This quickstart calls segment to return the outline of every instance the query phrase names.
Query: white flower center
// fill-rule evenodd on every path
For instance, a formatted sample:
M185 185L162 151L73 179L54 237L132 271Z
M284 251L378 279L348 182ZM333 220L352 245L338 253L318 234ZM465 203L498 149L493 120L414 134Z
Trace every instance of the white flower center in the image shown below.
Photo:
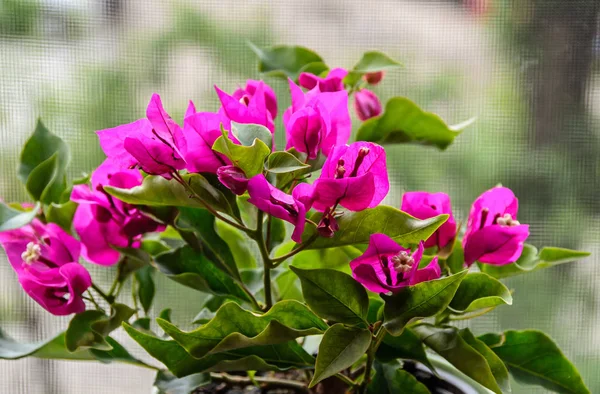
M510 214L506 213L503 217L498 217L496 221L497 225L507 226L511 227L520 225L520 221L514 220Z
M393 264L393 267L396 272L403 273L409 272L414 264L415 263L414 258L404 251L401 251L399 254L392 257L391 260Z
M41 249L40 245L33 242L29 242L26 247L26 249L21 255L21 256L23 260L26 264L31 264L39 259L41 255Z

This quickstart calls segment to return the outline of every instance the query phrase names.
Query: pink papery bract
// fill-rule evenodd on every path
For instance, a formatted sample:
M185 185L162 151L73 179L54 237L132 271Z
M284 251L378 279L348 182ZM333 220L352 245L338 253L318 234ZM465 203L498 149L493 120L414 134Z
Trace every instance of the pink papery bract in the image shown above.
M401 210L419 219L428 219L443 214L449 214L448 220L425 241L424 246L427 248L437 246L440 250L453 241L456 235L457 228L455 219L452 213L451 205L449 196L444 193L412 192L408 192L403 194L402 201Z

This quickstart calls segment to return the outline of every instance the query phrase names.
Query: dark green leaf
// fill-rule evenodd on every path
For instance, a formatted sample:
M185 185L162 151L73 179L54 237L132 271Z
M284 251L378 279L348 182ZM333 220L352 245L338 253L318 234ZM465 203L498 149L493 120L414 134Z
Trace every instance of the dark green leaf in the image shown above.
M510 381L508 371L504 363L485 343L474 336L468 328L459 330L459 334L466 343L476 350L485 358L496 381L503 392L511 392Z
M342 324L335 324L326 331L320 344L313 378L309 385L309 388L314 386L321 381L349 367L366 353L371 343L372 335L369 330L356 327L347 327Z
M211 296L210 295L204 303L201 310L192 321L195 324L204 324L211 320L216 315L216 311L224 304L230 300L227 297Z
M103 363L120 362L136 365L138 366L149 367L148 365L132 356L123 346L116 341L110 337L106 337L106 342L113 348L108 351L103 351L96 349L89 349L89 352L99 361Z
M381 295L386 304L384 308L384 316L385 320L384 325L391 334L396 336L401 334L405 326L413 320L420 319L433 316L443 311L449 304L457 290L462 280L466 275L468 271L466 270L457 274L435 280L427 281L411 286L404 287L398 292L389 296Z
M426 386L421 383L410 373L401 369L398 362L383 363L376 361L374 364L376 374L368 389L367 394L431 394Z
M163 309L159 314L159 318L168 322L171 322L171 312L172 312L171 308L165 308L167 309Z
M386 362L397 359L407 359L419 362L426 366L431 370L434 371L434 367L430 362L425 351L422 341L415 333L408 328L405 328L400 336L385 335L383 342L377 350L376 357L381 361Z
M36 216L40 207L40 203L36 204L34 208L30 210L24 211L18 210L11 207L0 202L0 231L6 231L16 229L24 226L31 222Z
M291 184L295 180L311 172L312 170L311 165L305 164L289 152L282 151L278 151L270 154L266 163L265 168L270 179L272 179L277 187L283 188Z
M525 244L521 257L515 263L499 266L479 263L480 270L495 278L503 278L530 272L551 267L557 265L580 260L590 255L590 253L586 252L567 249L554 247L545 247L538 253L538 249L529 244Z
M250 301L247 295L236 281L222 270L212 261L206 258L206 256L188 246L185 246L156 256L155 261L159 271L171 279L186 286L200 291L218 295L235 297L242 300Z
M147 314L152 304L155 293L155 286L153 278L153 274L155 269L149 265L142 268L135 272L135 277L138 283L137 295L144 311Z
M447 220L448 215L441 215L423 220L416 219L408 214L389 206L381 205L377 207L357 212L344 212L342 216L337 219L340 229L332 238L320 237L307 248L309 249L324 248L358 244L367 244L372 233L384 233L399 243L417 243L428 238ZM312 226L308 226L303 235L303 240L309 239L317 230ZM321 213L316 213L311 219L316 222L320 221Z
M364 287L347 274L338 271L326 269L306 270L291 266L290 269L299 277L301 281L304 298L311 309L320 316L325 319L348 324L361 324L366 322L369 305L369 301L367 293Z
M135 312L135 310L126 305L118 303L113 303L111 306L111 313L110 317L105 317L91 323L92 330L104 336L108 335L108 334L121 326L122 322L127 322Z
M71 320L65 334L65 338L66 346L69 351L74 352L80 349L86 349L93 348L104 351L112 350L112 348L105 339L103 334L97 332L92 328L92 324L103 319L107 319L106 315L102 311L96 310L88 310L74 316Z
M285 239L286 234L286 230L285 223L280 218L270 217L270 224L268 220L267 222L270 226L270 238L269 236L267 247L270 252L282 243ZM263 227L264 236L266 240L268 229L266 223Z
M154 382L154 386L158 389L158 394L190 394L196 392L197 389L208 385L211 383L210 374L202 373L193 374L182 378L177 378L168 372L164 371L158 371L157 375Z
M436 146L440 149L446 149L460 132L474 121L474 118L455 126L449 126L437 115L423 110L410 100L403 97L394 97L387 102L383 114L365 121L360 127L356 139L360 141L368 141L382 143L416 143Z
M168 180L160 176L151 176L144 177L142 185L134 187L130 189L121 189L108 186L104 188L108 193L125 202L137 205L192 207L203 208L204 204L197 199L190 195L183 185L172 179ZM201 174L183 174L183 178L187 183L202 199L205 202L216 210L231 215L233 214L233 209L225 196L217 189L210 184Z
M212 354L256 346L269 345L287 342L303 336L321 334L327 328L326 324L307 308L299 302L291 300L277 302L265 315L258 316L241 308L238 304L231 302L224 304L217 312L214 318L209 322L190 332L183 332L175 326L163 320L158 320L159 326L193 356L197 358Z
M470 345L459 335L459 331L454 327L437 327L427 324L421 324L412 328L412 329L422 340L426 345L447 360L459 370L477 382L496 393L501 394L502 392L485 357Z
M383 309L384 303L382 299L377 295L376 297L370 296L369 299L369 309L367 319L368 322L372 324L382 319L383 313Z
M116 248L121 252L123 257L119 263L117 270L118 278L119 282L124 282L131 274L142 268L150 265L151 257L146 251L140 248Z
M231 371L244 371L251 370L262 371L275 370L280 371L292 368L304 368L314 365L314 359L304 351L300 345L294 341L268 346L257 346L209 355L201 358L194 358L182 347L175 341L161 339L148 333L137 330L125 323L124 327L128 334L152 356L164 364L176 376L181 377L201 372L216 371L220 372Z
M76 210L78 206L78 204L72 201L68 201L62 204L52 203L48 206L45 214L46 220L49 222L55 223L67 232L71 232L73 218Z
M512 296L508 288L499 281L484 273L476 272L467 274L461 282L452 300L449 305L451 312L458 314L467 314L484 309L492 309L499 305L505 304L512 305Z
M256 124L242 124L231 121L231 132L238 140L243 146L253 146L255 139L258 139L265 143L266 146L270 147L273 143L273 136L269 129L262 125Z
M262 49L251 43L247 43L259 59L258 68L259 72L274 76L296 80L301 71L305 69L309 71L313 70L313 66L308 66L313 63L323 63L323 59L318 55L312 51L306 48L298 46L278 46Z
M217 233L215 227L216 217L206 210L202 209L182 207L176 221L176 226L181 229L195 231L200 238L207 257L222 270L237 279L240 279L239 272L232 253L228 245Z
M247 178L251 178L263 172L265 158L266 159L272 150L260 139L255 139L251 146L238 145L228 138L224 130L222 135L213 144L212 149L217 152L221 153L230 159L233 165L241 169L245 174Z
M48 130L39 119L35 131L25 144L20 157L20 162L18 170L18 175L22 182L25 183L28 191L36 201L41 201L48 204L54 202L59 202L62 193L67 188L66 179L66 170L71 158L69 149L65 142L59 137Z
M500 334L487 334L477 338L487 344L493 351L507 366L512 375L519 381L531 384L537 384L555 392L578 394L590 393L576 368L563 354L554 342L545 333L535 330L526 330L518 331L510 330Z

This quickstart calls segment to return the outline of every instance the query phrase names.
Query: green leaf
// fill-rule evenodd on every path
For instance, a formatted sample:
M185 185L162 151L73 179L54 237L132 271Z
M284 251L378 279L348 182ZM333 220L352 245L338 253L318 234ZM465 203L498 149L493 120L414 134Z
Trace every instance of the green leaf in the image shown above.
M276 291L279 300L293 299L297 301L304 302L304 297L303 297L300 285L298 282L297 277L292 271L286 269L275 278L276 287Z
M377 207L357 212L346 211L337 220L340 230L331 238L319 237L307 249L325 248L359 244L368 244L370 235L374 233L384 233L399 243L411 243L416 244L432 235L447 219L449 215L441 215L423 220L416 219L408 214L389 206L381 205ZM303 235L303 240L309 239L317 230L312 226L308 226ZM321 214L317 213L310 218L317 223L320 219Z
M419 362L426 366L432 371L434 371L434 367L430 362L425 351L422 341L415 333L408 328L405 328L399 336L393 336L388 334L384 337L383 342L378 349L376 355L377 359L386 362L397 359L407 359Z
M321 62L313 62L307 64L301 68L300 72L304 72L309 73L320 76L324 76L322 75L327 73L329 70L329 68L325 63Z
M71 232L73 218L76 210L78 206L78 204L72 201L68 201L62 204L52 203L48 206L45 214L46 220L49 222L55 223L67 232Z
M127 324L122 325L128 334L152 356L164 364L176 376L181 377L201 372L216 371L220 372L233 371L245 371L249 370L264 371L272 370L281 371L293 368L305 368L314 365L314 359L304 351L300 345L294 341L268 346L257 346L209 355L201 358L194 358L186 350L173 340L162 339L143 331L138 330Z
M304 298L311 309L321 317L325 319L353 325L366 323L368 313L369 303L368 295L364 287L347 274L338 271L326 269L308 270L304 270L290 265L290 269L299 277L301 281Z
M356 85L364 74L369 73L394 69L403 67L402 64L392 59L384 53L376 51L370 51L363 54L362 58L358 62L344 79L344 84L352 86Z
M366 353L371 343L372 335L369 330L356 327L348 327L338 323L329 328L325 333L319 346L314 375L309 385L309 389L321 381L349 367Z
M162 253L170 250L170 247L161 241L149 239L144 239L141 243L141 249L148 253L151 256L155 256Z
M217 266L214 262L210 260L204 255L188 246L182 247L156 256L155 262L160 272L164 274L171 279L183 285L199 291L218 295L235 297L241 300L250 301L247 295L236 281Z
M133 273L142 268L150 265L151 257L148 252L140 248L114 248L122 253L122 258L119 263L117 270L117 277L119 282L123 282Z
M217 152L221 153L230 159L233 165L241 169L245 174L247 178L251 178L263 172L264 164L265 160L271 152L269 146L259 139L254 139L251 146L238 145L228 138L226 133L223 129L223 135L218 138L213 144L212 149Z
M108 351L103 351L96 349L89 349L89 352L99 361L103 363L120 362L144 367L149 368L153 368L148 365L132 356L122 345L110 337L106 337L106 342L113 348Z
M122 189L108 186L104 186L104 190L113 196L125 202L136 205L189 207L204 208L204 204L189 195L185 187L174 180L168 180L160 176L153 176L151 175L144 178L142 185L134 187L130 189ZM202 175L194 173L195 174L187 174L182 176L189 186L210 206L216 210L225 213L229 215L233 215L233 209L225 196L217 189L210 184Z
M463 270L465 265L464 254L464 250L460 241L460 240L456 239L453 248L452 252L445 262L450 272L454 274L459 272Z
M451 312L457 314L467 314L484 309L492 309L499 305L505 304L512 305L512 296L508 288L499 281L484 273L475 272L467 274L460 284L449 306Z
M590 255L590 252L579 251L555 247L544 247L538 252L537 248L529 244L525 244L522 254L518 260L514 263L500 266L479 263L480 270L493 277L500 279L551 267L557 265L576 261L584 258Z
M269 345L287 342L303 336L322 334L328 326L301 303L291 300L277 302L266 314L258 316L251 312L243 309L237 304L233 302L228 302L221 307L211 321L192 331L188 332L182 331L172 324L162 320L158 320L159 326L193 356L199 358L212 354L256 346Z
M434 145L440 149L446 149L453 141L456 136L465 128L475 121L471 119L456 126L449 126L437 115L423 110L406 97L394 97L387 102L383 114L365 121L359 128L356 139L358 141L368 141L382 143L417 143L427 145Z
M376 361L374 365L376 373L372 382L368 387L367 394L431 394L425 385L421 383L410 373L401 369L399 362L383 363Z
M391 334L396 336L401 334L405 326L413 320L420 319L433 316L441 312L449 305L461 282L466 275L468 271L466 270L456 274L435 280L427 281L411 286L404 287L398 292L389 296L381 295L385 302L384 313L384 325Z
M208 258L222 270L237 279L241 279L236 262L228 244L219 236L215 227L216 217L206 210L202 209L181 207L179 210L180 213L175 222L176 226L181 229L195 231L200 238Z
M158 371L157 375L154 382L154 387L158 389L158 394L190 394L196 392L197 389L209 385L211 381L210 375L206 373L200 373L194 374L181 378L177 378L168 372L164 371Z
M459 334L466 343L476 350L485 358L496 381L503 392L511 392L510 381L508 371L504 363L484 342L476 338L468 328L459 330Z
M274 183L278 187L282 189L291 184L296 179L298 179L312 171L311 166L302 162L289 152L282 151L278 151L270 154L266 163L265 168L269 177Z
M31 137L27 140L21 153L18 174L19 179L25 184L28 191L34 199L48 204L54 202L59 202L62 193L67 188L66 177L66 170L71 158L69 149L66 143L59 137L48 130L39 119L35 130Z
M501 394L502 392L485 357L470 345L459 335L459 331L454 327L437 327L427 324L421 324L411 328L422 340L425 344L441 356L447 360L459 370L480 384L496 393Z
M257 124L243 124L231 121L231 132L238 140L243 146L253 146L255 139L258 139L265 143L268 147L273 145L273 136L267 127Z
M524 383L540 385L555 392L576 394L590 393L576 368L563 354L551 338L542 332L535 330L524 330L520 331L510 330L500 334L487 334L477 338L487 344L496 355L500 357L516 380Z
M138 283L137 295L144 311L147 314L151 307L154 298L155 292L155 286L153 278L153 274L155 270L152 266L148 265L148 266L143 267L135 272L135 277Z
M15 209L1 202L0 203L0 231L6 231L16 229L24 226L31 222L36 216L40 208L40 204L38 203L30 210L23 211Z
M276 46L262 49L249 42L248 43L249 47L256 55L259 59L258 68L259 72L269 75L283 78L285 79L289 78L296 80L303 69L310 70L314 70L312 63L323 63L323 59L314 52L306 48L298 46Z
M112 350L112 346L107 342L102 334L97 332L92 328L92 324L103 319L107 318L103 311L96 310L88 310L74 316L71 320L65 334L65 338L66 346L69 351L74 352L80 349L86 349L93 348L104 351Z

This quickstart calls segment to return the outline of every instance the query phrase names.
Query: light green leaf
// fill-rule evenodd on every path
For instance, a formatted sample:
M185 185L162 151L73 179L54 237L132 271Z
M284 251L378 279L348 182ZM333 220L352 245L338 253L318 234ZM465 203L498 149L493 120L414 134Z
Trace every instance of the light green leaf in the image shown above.
M381 205L377 207L357 212L346 211L337 220L340 230L331 238L319 237L306 249L311 249L335 247L346 245L363 244L368 244L371 234L376 233L386 234L398 243L409 243L416 244L432 235L447 219L449 215L441 215L423 220L416 219L408 214L389 206ZM317 230L312 226L308 226L303 235L303 240L309 239ZM317 223L320 219L321 214L317 213L310 218Z
M0 231L6 231L16 229L24 226L31 222L36 216L40 208L40 204L38 202L31 210L27 210L23 211L15 209L1 202L0 203Z
M590 252L579 251L555 247L544 247L538 252L537 248L529 244L525 244L522 254L518 260L514 263L501 266L492 265L479 263L479 267L481 271L493 277L500 279L551 267L561 264L577 261L589 256Z
M398 292L389 296L381 295L385 302L384 313L384 325L391 334L396 336L401 334L405 326L413 320L420 319L433 316L441 312L449 305L461 282L466 275L468 271L466 270L457 274L435 280L427 281L411 286L404 287Z
M344 79L344 84L352 86L356 85L364 74L381 71L385 71L403 67L402 64L392 59L384 53L376 51L370 51L365 53L364 53L362 57Z
M256 54L259 59L258 68L259 72L286 79L289 78L296 80L301 72L305 70L313 73L315 66L311 63L323 63L323 59L314 52L306 48L298 46L277 46L261 49L248 41L249 48ZM322 65L319 69L323 69Z
M172 324L162 320L158 320L159 326L193 356L199 358L212 354L256 346L269 345L287 342L303 336L322 334L327 327L325 323L301 303L291 300L277 302L265 315L258 316L251 312L243 309L238 304L231 302L227 303L222 306L211 321L192 331L188 332L182 331Z
M369 330L356 327L347 327L342 324L338 323L329 328L325 333L319 347L313 379L309 384L309 388L313 387L321 381L349 367L366 353L371 343L372 335Z
M305 164L289 152L282 151L278 151L270 154L266 163L265 168L267 172L267 176L272 180L277 187L282 189L290 185L293 181L311 172L312 170L311 165Z
M130 189L123 189L107 186L103 189L113 196L125 202L136 205L189 207L204 208L204 204L189 194L183 186L173 179L168 180L160 176L153 176L151 175L144 178L142 185L134 187ZM233 216L233 210L229 202L222 192L214 187L200 174L193 173L182 176L185 182L210 206L216 210Z
M238 140L243 146L253 146L255 139L258 139L265 143L266 146L270 147L273 143L273 136L267 127L257 124L243 124L231 121L231 132Z
M499 386L485 357L470 345L460 336L457 328L453 327L437 327L427 324L421 324L411 328L421 339L430 348L447 360L459 370L480 384L498 394L502 394L502 390Z
M583 394L590 392L576 368L564 355L551 338L542 332L535 330L524 330L520 331L510 330L500 334L487 334L477 338L488 345L496 355L504 362L515 379L524 383L540 385L550 390L562 393Z
M221 153L230 159L233 165L241 169L245 174L247 178L251 178L263 172L264 162L267 157L271 152L269 146L259 139L254 139L251 146L238 145L228 138L226 133L223 129L223 135L218 138L213 144L212 149L217 152Z
M427 145L434 145L440 149L446 149L453 141L456 136L465 128L474 122L474 118L455 126L449 126L437 115L423 110L406 97L394 97L387 102L383 114L365 121L358 130L357 141L368 141L380 143L417 143Z
M347 274L338 271L326 269L308 270L303 270L290 265L290 269L299 277L301 281L304 298L311 309L320 316L325 319L353 325L366 323L368 312L369 302L367 293L364 287Z
M202 373L193 374L182 378L178 378L166 371L158 371L157 375L154 382L154 387L159 390L157 394L190 394L196 392L197 389L209 385L211 382L210 374Z
M46 220L49 222L55 223L67 232L71 232L73 218L76 210L78 206L78 204L72 201L68 201L61 204L51 203L48 207L45 213Z
M499 305L505 304L512 305L512 296L508 288L499 281L484 273L475 272L467 274L461 282L449 306L451 312L457 314L467 314L484 309L492 309Z
M367 394L431 394L425 385L421 383L410 373L401 369L398 362L383 363L376 361L374 364L376 374L368 389Z

